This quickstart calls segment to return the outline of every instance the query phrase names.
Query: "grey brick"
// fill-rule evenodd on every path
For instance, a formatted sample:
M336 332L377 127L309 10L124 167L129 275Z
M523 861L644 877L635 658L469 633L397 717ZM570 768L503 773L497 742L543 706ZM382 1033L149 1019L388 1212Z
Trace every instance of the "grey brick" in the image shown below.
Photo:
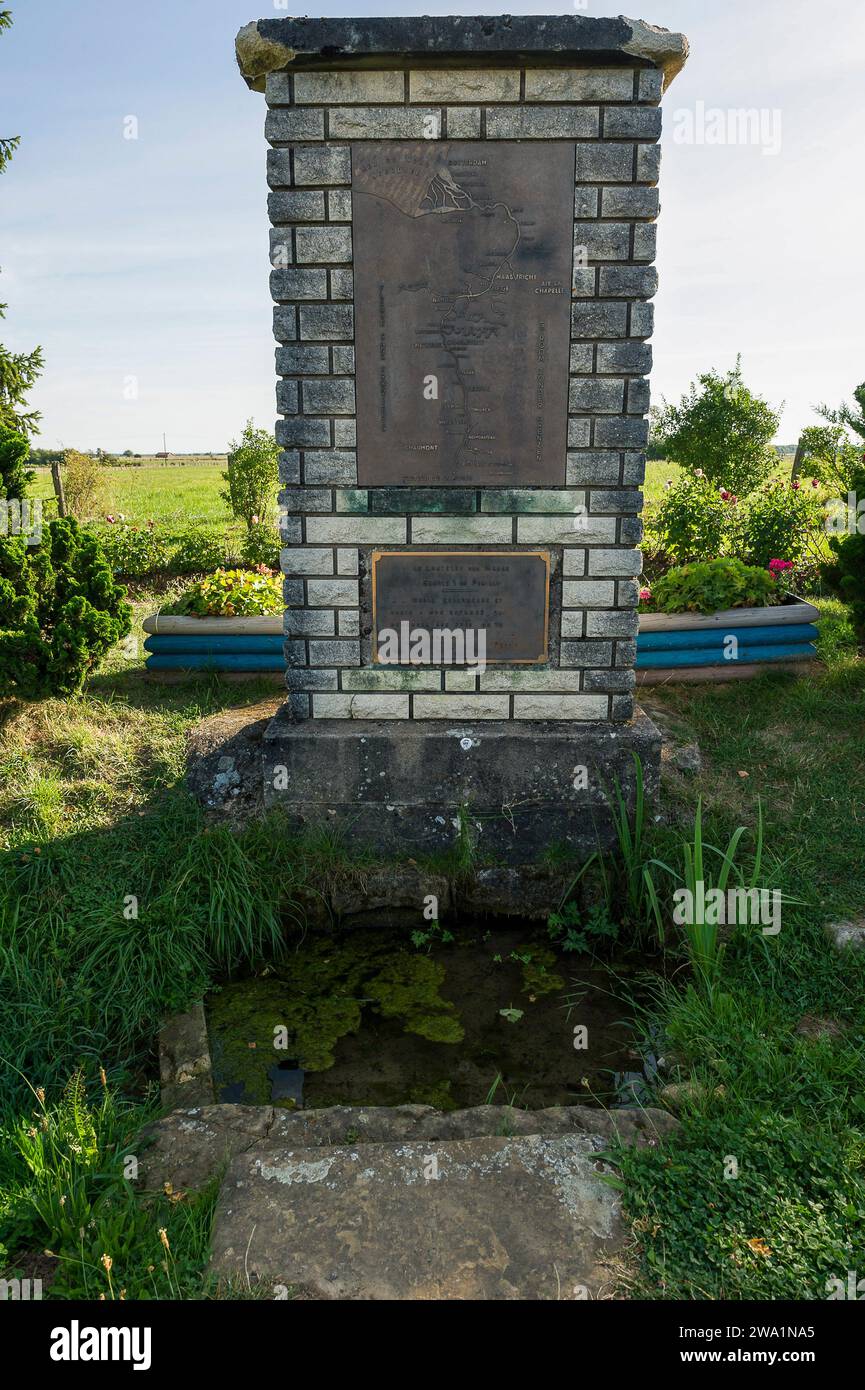
M577 185L575 189L574 215L575 219L586 218L597 218L599 211L600 190L596 187L581 185Z
M572 305L571 315L571 335L578 339L617 338L625 336L627 325L627 305L592 301Z
M643 218L651 220L657 217L659 212L659 194L657 188L621 185L603 188L601 196L601 209L604 217L621 217L638 219Z
M587 450L580 452L569 452L567 456L567 481L571 485L617 484L619 479L620 465L618 452L595 450Z
M286 578L283 582L283 600L286 605L302 605L304 602L304 586L302 580Z
M354 380L350 378L330 378L325 380L305 380L302 385L303 409L314 414L353 414L355 406Z
M638 93L639 100L651 102L660 101L663 91L663 72L658 68L640 70L639 76Z
M282 451L278 456L278 462L279 480L282 485L292 485L300 483L300 455L298 451Z
M654 304L638 302L631 305L630 324L629 332L632 337L646 339L651 337L654 329Z
M340 418L334 420L334 445L338 448L354 448L356 444L356 421L352 418Z
M634 700L632 696L628 695L615 695L611 703L611 718L613 722L626 722L630 721L634 713Z
M572 279L572 292L575 297L594 298L596 294L597 284L597 274L595 266L585 266L586 255L575 251Z
M579 248L584 248L590 260L611 261L628 260L630 245L630 225L623 223L597 222L575 222L574 231L575 256L579 256Z
M298 387L296 381L277 380L276 391L277 411L282 414L296 414L298 410Z
M302 524L299 518L290 517L284 510L280 510L279 517L279 533L282 544L288 546L300 544L302 540Z
M329 548L301 547L284 547L279 555L283 573L300 576L330 576L333 572L333 551Z
M375 139L423 139L430 127L424 124L428 117L440 122L440 113L435 109L416 107L358 106L331 109L329 116L329 133L331 138L356 140Z
M627 692L634 689L636 680L634 669L626 670L593 670L584 672L583 685L586 691Z
M286 702L293 721L298 722L304 721L310 717L310 695L302 693L288 692Z
M626 409L628 414L637 415L643 415L647 413L650 407L650 386L648 381L644 379L633 379L628 382L627 395L627 404Z
M636 634L638 625L638 616L633 610L604 612L590 611L586 613L586 637L631 637Z
M331 222L350 222L352 218L352 198L350 190L344 189L332 189L327 192L328 215Z
M624 398L624 381L613 379L580 378L569 381L569 411L589 411L601 413L617 413L622 411Z
M596 137L599 132L600 116L598 107L545 107L515 106L506 108L489 107L486 112L486 131L488 139L583 139Z
M358 575L359 571L359 555L357 549L341 549L337 551L337 574L349 576Z
M308 270L284 269L271 271L270 280L271 295L274 300L296 301L306 299L323 299L327 297L327 270Z
M329 610L314 610L306 608L289 608L285 610L284 629L287 635L310 637L323 637L335 635L335 620L333 612ZM324 661L315 664L329 664Z
M638 261L646 261L651 262L655 260L657 239L657 226L653 223L638 223L634 229L634 237L633 260Z
M273 329L274 337L280 342L284 343L293 342L296 338L296 309L292 306L275 306L273 312Z
M599 291L602 296L625 296L631 298L650 298L657 292L658 284L657 270L652 266L630 266L611 265L599 267Z
M570 639L581 638L585 636L584 629L585 617L584 610L563 608L560 619L560 637Z
M350 270L341 269L330 271L330 297L335 300L353 300L353 276Z
M636 660L636 640L617 640L614 665L619 668L629 668L633 667Z
M564 576L572 576L581 577L585 574L587 551L581 548L564 547L562 551L562 568Z
M565 667L597 667L610 666L612 662L612 643L608 641L573 641L563 640L560 645L560 664Z
M620 547L618 548L593 548L588 550L588 575L594 577L636 577L642 572L642 556L638 550Z
M641 145L637 147L636 181L653 185L657 184L659 177L661 161L661 145L655 144L653 145Z
M568 431L567 438L568 448L578 448L588 447L591 440L591 423L589 419L571 417L568 421Z
M297 141L316 141L324 139L324 114L322 110L277 109L268 111L265 123L265 138L273 144L285 144Z
M360 616L358 610L341 609L337 611L337 618L338 632L340 636L358 636L360 632Z
M349 578L339 578L335 579L311 579L307 581L307 597L310 606L323 607L356 606L358 602L358 580Z
M448 107L446 113L446 130L448 139L480 139L481 127L481 112L479 107Z
M278 445L291 447L321 447L330 444L330 421L304 417L296 417L291 419L277 421L275 434Z
M335 374L353 374L355 370L355 351L353 347L341 346L335 346L332 350L332 369Z
M458 102L462 103L520 101L520 74L518 69L448 68L411 71L409 81L409 99L412 103L419 102L437 103Z
M337 146L319 147L299 147L294 154L294 183L299 186L314 185L347 184L351 182L351 164L350 151L347 146Z
M298 221L310 222L325 219L325 194L321 191L306 190L302 191L280 191L270 192L268 196L268 211L271 222L275 224L291 223Z
M642 452L624 453L623 482L627 485L640 485L644 482L646 469L646 454Z
M321 305L319 306L302 306L299 311L301 339L323 341L352 339L354 331L353 309L352 305Z
M275 268L282 268L293 265L294 257L292 242L292 229L287 226L269 228L269 257L271 266Z
M358 488L336 489L335 496L335 512L343 514L367 514L369 510L369 490Z
M638 374L649 373L652 365L652 349L649 344L627 341L599 344L597 351L597 369L599 373L619 373Z
M290 345L276 349L276 370L279 375L300 375L304 374L323 375L329 373L329 349L324 346Z
M607 699L600 695L532 694L526 693L513 696L514 719L553 720L598 720L607 717Z
M402 102L404 98L404 77L401 71L350 71L298 72L295 76L295 100L298 104L317 103L329 104Z
M313 670L306 668L299 669L287 669L286 674L286 680L287 688L291 691L308 691L312 692L333 691L338 688L338 679L337 672L333 670Z
M587 544L612 542L615 537L616 520L612 517L593 517L585 514L570 516L542 516L524 515L519 517L517 535L519 544L540 543L560 544L577 543Z
M267 181L270 188L288 187L292 184L290 151L286 149L267 149Z
M576 179L577 183L588 182L632 182L634 173L634 144L607 144L587 143L576 145Z
M631 138L643 140L658 140L661 132L661 107L643 106L618 106L604 108L604 138Z
M570 344L569 368L571 373L587 373L593 371L594 353L593 343L587 342L585 343L574 343Z
M297 669L306 667L307 660L306 651L306 644L304 641L292 640L286 640L283 645L283 650L287 665L293 669Z
M360 649L359 642L355 640L338 640L336 641L309 641L309 657L310 665L317 666L360 666Z
M609 490L603 489L593 489L590 502L590 510L593 514L600 513L611 513L622 514L638 512L641 508L643 503L643 496L639 490L623 488Z
M527 101L583 102L588 101L627 101L633 98L634 84L633 70L626 68L557 68L551 69L527 68L525 78L525 97Z
M611 580L564 580L562 587L562 603L564 607L582 608L591 607L612 607L615 602L615 582Z
M620 542L627 545L639 545L643 536L644 524L641 516L623 516L620 522Z
M639 601L639 585L633 579L623 579L616 581L618 607L623 608L636 608Z
M352 235L350 227L326 225L327 226L298 226L295 231L296 256L298 264L345 262L350 262L352 258Z
M307 451L304 456L304 479L307 484L325 483L337 485L349 485L357 481L356 453L335 449L328 451Z
M510 488L506 489L484 488L481 497L481 510L485 513L537 514L541 515L560 514L574 514L577 508L585 507L586 499L584 491L543 488Z
M297 514L312 513L330 513L332 509L330 488L290 487L282 490L279 494L278 499L279 503L293 513Z
M595 423L594 442L599 447L643 448L647 442L648 434L648 423L641 419L599 417Z

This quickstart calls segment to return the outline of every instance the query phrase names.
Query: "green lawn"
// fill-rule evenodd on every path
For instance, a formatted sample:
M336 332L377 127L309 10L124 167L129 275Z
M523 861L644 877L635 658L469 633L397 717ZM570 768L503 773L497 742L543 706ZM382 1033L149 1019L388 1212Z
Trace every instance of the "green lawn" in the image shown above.
M104 493L99 511L101 515L123 513L130 522L143 523L150 519L159 523L184 524L196 522L228 524L231 519L228 507L218 494L226 487L221 475L225 467L224 460L211 463L104 468ZM44 499L54 499L50 469L38 467L32 495Z

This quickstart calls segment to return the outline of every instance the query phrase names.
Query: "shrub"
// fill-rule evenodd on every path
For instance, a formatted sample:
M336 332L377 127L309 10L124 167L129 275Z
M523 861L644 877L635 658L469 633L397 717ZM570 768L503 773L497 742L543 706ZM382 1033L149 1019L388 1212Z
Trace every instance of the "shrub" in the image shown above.
M765 568L773 558L781 557L799 564L816 545L821 537L824 508L822 500L813 480L809 479L803 482L773 481L751 494L744 502L738 516L738 541L736 549L749 564Z
M701 468L710 481L744 496L765 479L777 463L777 456L769 446L777 430L779 417L766 402L748 390L741 376L741 359L737 359L736 366L724 376L713 370L698 377L699 387L694 382L678 405L666 403L652 412L652 437L663 449L667 458L691 469Z
M131 579L141 578L156 571L168 569L168 548L164 536L153 527L141 527L124 522L118 522L99 529L98 540L112 573L116 576Z
M168 566L173 574L189 574L210 572L224 564L227 558L227 542L224 533L218 530L199 528L192 528L182 533L170 551Z
M67 449L63 456L62 477L67 506L72 515L79 520L86 520L98 511L104 488L104 481L99 460L73 449Z
M190 587L168 611L202 617L209 616L220 617L274 615L282 613L284 606L281 578L262 566L260 571L220 570Z
M35 473L25 467L29 453L29 444L25 435L0 423L0 500L24 500L27 486L33 479Z
M824 570L824 578L837 595L850 605L853 622L860 640L865 641L865 536L861 529L863 523L860 519L856 530L845 536L830 535L828 543L833 557ZM859 497L865 496L865 465L861 465L852 478L852 491Z
M241 557L244 567L255 568L262 565L275 570L279 569L280 538L277 530L266 522L258 522L248 529L241 546Z
M730 529L733 512L737 499L730 493L726 498L699 472L686 474L666 493L653 518L653 527L662 549L678 562L683 563L720 554Z
M266 518L272 511L278 480L278 447L273 436L264 430L255 428L250 419L244 429L240 442L232 441L227 461L227 471L222 476L228 484L227 490L221 494L235 517L244 521L249 529Z
M132 610L124 601L125 591L114 583L111 571L95 539L81 530L74 519L53 520L43 531L39 546L27 546L19 536L0 540L0 613L5 626L0 629L0 695L31 697L75 692L106 651L130 631Z
M672 569L654 584L652 591L652 605L654 610L665 612L690 612L711 613L730 608L762 605L777 602L780 596L774 578L767 570L746 565L736 558L727 557L682 566Z

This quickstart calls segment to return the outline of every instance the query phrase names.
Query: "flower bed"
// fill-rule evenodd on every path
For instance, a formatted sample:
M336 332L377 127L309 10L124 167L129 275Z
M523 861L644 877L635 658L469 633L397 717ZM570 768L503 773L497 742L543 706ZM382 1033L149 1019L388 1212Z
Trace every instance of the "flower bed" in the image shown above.
M637 681L641 684L656 684L668 681L718 681L749 678L764 672L769 664L783 669L802 670L802 664L815 659L818 609L791 594L781 605L732 608L706 615L698 613L640 613L637 647Z

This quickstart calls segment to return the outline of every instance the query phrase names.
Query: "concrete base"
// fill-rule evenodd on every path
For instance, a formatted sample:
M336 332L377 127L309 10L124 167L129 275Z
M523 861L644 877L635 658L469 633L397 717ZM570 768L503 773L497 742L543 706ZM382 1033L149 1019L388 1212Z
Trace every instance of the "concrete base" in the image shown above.
M265 805L281 805L300 826L322 823L342 829L349 844L385 854L440 853L469 845L479 857L515 865L533 864L554 845L566 846L576 857L588 857L597 847L612 847L615 837L605 793L617 780L632 805L635 779L634 753L641 759L648 800L656 798L659 780L661 733L641 710L629 724L478 722L452 725L437 721L293 721L286 706L268 725L262 748Z

